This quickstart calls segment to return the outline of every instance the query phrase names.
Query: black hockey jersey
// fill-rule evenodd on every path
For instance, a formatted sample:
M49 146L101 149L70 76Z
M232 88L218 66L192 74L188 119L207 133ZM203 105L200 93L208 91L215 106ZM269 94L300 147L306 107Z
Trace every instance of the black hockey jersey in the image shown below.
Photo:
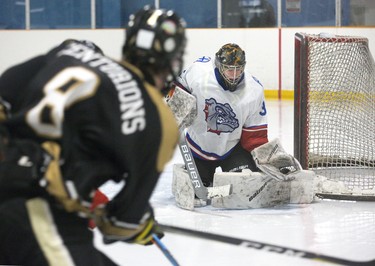
M0 78L0 95L10 111L11 115L1 122L8 130L12 138L31 139L39 143L50 141L57 143L61 148L60 156L62 180L47 180L54 189L51 194L64 195L83 204L90 199L93 191L110 178L116 181L124 180L126 185L108 205L109 214L119 220L137 224L149 207L149 199L160 174L168 161L172 157L178 137L178 131L173 115L164 102L161 93L154 88L137 68L125 62L117 62L78 42L69 42L54 49L45 55L39 56L7 70Z

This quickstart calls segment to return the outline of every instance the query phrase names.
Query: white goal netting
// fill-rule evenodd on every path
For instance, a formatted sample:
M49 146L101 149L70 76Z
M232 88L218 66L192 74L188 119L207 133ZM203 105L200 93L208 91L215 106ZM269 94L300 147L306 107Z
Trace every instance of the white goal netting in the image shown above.
M300 128L299 133L301 145L299 154L306 167L332 180L342 181L348 189L348 193L361 194L370 194L375 192L375 64L368 47L368 40L362 37L338 36L323 37L319 35L295 34L301 41L298 48L299 56L299 64L296 63L296 83L299 78L299 91L297 95L301 122L296 123ZM337 193L334 191L327 191L327 193Z

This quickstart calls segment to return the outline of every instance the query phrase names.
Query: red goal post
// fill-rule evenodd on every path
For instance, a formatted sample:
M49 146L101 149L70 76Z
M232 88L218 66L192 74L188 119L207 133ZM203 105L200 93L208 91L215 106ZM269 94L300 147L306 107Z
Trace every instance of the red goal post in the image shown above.
M295 63L294 114L294 155L300 162L303 168L312 170L330 180L330 185L323 186L323 191L319 196L327 198L357 200L375 200L375 67L374 60L370 52L367 38L351 36L340 36L329 34L315 34L295 33Z

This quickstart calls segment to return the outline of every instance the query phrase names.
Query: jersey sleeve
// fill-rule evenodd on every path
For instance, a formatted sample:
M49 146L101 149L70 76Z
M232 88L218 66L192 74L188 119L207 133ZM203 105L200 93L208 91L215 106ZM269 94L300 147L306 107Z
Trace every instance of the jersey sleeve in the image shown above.
M255 148L263 144L268 142L268 131L267 112L264 95L263 87L259 92L255 107L251 109L252 111L247 118L243 127L240 141L242 147L248 151L252 151Z

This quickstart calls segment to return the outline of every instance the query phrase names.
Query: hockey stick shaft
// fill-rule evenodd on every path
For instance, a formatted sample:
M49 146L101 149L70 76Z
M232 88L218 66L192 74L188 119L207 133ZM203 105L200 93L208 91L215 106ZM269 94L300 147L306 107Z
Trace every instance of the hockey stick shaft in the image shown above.
M153 234L153 238L152 242L160 249L165 256L171 263L174 266L179 266L178 262L177 261L172 255L168 249L166 247L161 241L157 235L155 234Z
M179 146L186 168L194 189L195 195L199 198L205 200L218 197L222 197L229 196L232 192L232 186L228 185L212 187L205 187L200 176L197 168L191 151L187 143L183 127L180 131L180 141Z
M201 199L207 199L208 193L207 188L204 186L200 176L190 149L188 146L185 135L184 128L180 129L180 138L179 147L188 173L193 185L194 191L197 197Z
M301 258L314 260L315 261L339 264L356 266L357 265L375 265L375 259L370 261L353 261L335 257L312 252L300 250L282 246L269 244L262 242L248 240L216 234L194 230L178 227L167 225L158 224L161 229L166 232L181 234L188 236L211 240L220 242L244 247L278 254Z

